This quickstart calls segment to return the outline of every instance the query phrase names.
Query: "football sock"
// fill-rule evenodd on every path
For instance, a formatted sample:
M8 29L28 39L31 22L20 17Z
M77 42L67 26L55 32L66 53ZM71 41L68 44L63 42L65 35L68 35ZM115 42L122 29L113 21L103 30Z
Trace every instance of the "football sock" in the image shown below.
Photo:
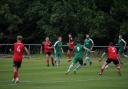
M72 69L74 65L72 63L69 67L67 72L70 72Z

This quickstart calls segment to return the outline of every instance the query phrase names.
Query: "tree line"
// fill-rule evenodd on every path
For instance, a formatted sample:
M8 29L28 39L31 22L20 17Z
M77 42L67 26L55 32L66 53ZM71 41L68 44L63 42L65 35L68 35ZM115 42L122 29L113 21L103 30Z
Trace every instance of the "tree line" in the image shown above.
M0 0L0 43L10 43L14 42L17 35L18 34L23 35L25 43L39 43L47 36L49 36L52 41L54 41L58 38L56 37L62 35L64 42L68 41L67 35L68 33L72 33L73 37L75 38L79 37L84 40L86 32L87 33L89 33L94 40L97 45L102 43L104 46L107 42L111 41L116 42L119 34L122 34L124 38L128 41L128 0Z

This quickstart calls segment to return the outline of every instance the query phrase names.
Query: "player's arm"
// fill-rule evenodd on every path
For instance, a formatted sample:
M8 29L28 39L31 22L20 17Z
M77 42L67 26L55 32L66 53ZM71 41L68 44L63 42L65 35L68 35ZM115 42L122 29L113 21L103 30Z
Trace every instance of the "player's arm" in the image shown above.
M40 50L40 54L42 54L42 46L41 44Z
M92 50L94 46L94 41L91 39L92 44L91 49Z
M125 45L124 46L124 50L126 48L127 42L123 39L121 39Z
M61 48L62 53L64 53L64 51L62 47Z
M30 54L27 48L25 46L24 49L28 56L29 54L30 56Z
M93 52L95 51L92 51L86 47L84 46L83 48L88 51Z
M105 57L106 55L106 52L102 52L104 53L102 54L100 59L99 60L100 63Z
M53 46L55 54L56 52L56 47L58 43L58 42L57 40Z
M40 54L42 54L43 45L43 41L40 48Z

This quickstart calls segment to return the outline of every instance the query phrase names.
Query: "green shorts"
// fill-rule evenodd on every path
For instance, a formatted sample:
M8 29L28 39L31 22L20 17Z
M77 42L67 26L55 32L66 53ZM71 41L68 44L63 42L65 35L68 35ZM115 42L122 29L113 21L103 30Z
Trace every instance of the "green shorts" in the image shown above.
M60 53L56 53L54 54L55 56L56 57L61 58L62 57L62 53L58 52Z
M118 52L120 55L123 54L123 48L122 47L118 49L120 50Z
M76 56L73 60L73 64L76 64L78 61L80 65L83 65L83 58L77 57Z

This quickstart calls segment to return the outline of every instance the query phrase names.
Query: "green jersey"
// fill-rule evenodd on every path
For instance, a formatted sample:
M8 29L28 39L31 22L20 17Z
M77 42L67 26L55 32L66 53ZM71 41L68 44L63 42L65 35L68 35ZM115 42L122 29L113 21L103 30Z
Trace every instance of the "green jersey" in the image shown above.
M123 48L125 45L124 41L122 40L124 39L119 39L118 42L119 47Z
M90 49L93 43L93 40L90 38L86 39L85 38L84 45L84 46Z
M55 48L56 53L61 53L62 52L61 47L62 49L62 42L58 41L56 41L54 45L54 50Z
M75 57L79 58L83 58L83 52L84 54L83 50L84 52L84 48L81 44L77 44L74 49L75 55Z

